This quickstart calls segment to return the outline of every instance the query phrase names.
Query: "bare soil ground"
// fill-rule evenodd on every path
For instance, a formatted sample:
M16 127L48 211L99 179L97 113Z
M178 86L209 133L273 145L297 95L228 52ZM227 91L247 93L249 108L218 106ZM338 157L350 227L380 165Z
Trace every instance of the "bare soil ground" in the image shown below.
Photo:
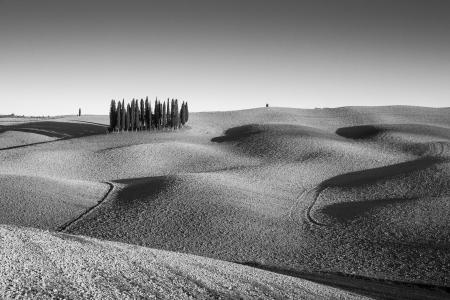
M11 224L36 227L46 229L55 229L67 222L75 218L97 202L108 190L107 185L98 182L75 180L47 178L46 177L26 176L6 174L0 174L0 181L1 198L0 207L0 219L2 224Z
M110 181L115 185L114 191L96 208L66 228L66 232L154 248L187 253L246 264L281 273L299 274L303 277L328 278L328 284L340 282L339 287L382 298L398 298L400 291L425 291L428 297L444 298L448 295L450 260L450 228L447 217L449 210L449 146L450 110L413 107L349 107L345 108L305 110L278 108L267 108L227 112L192 113L187 127L179 131L120 133L88 136L0 151L0 174L26 178L30 176L96 183ZM96 125L108 122L107 116L84 117L82 121L70 116L53 122ZM424 294L412 292L417 296L404 297L422 299ZM356 283L350 278L364 278ZM33 226L43 228L37 220ZM103 195L91 196L100 200Z
M1 225L0 233L0 297L7 299L146 299L265 299L369 299L356 294L306 280L240 265L196 256L151 249L118 243L97 240L90 238Z
M11 148L23 145L33 144L46 142L55 140L55 137L50 137L45 135L28 132L12 131L5 131L0 133L0 149L7 148Z

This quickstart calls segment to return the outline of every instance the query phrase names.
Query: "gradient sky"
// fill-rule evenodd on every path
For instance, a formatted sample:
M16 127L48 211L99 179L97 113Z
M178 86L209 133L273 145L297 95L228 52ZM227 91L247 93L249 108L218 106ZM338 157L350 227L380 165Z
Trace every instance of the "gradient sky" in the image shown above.
M107 114L110 99L171 97L189 101L190 111L230 110L263 106L267 101L271 105L309 108L355 105L391 105L450 106L450 1L381 0L241 1L188 0L170 1L16 0L0 0L0 114L50 115L74 114L80 106L85 114Z

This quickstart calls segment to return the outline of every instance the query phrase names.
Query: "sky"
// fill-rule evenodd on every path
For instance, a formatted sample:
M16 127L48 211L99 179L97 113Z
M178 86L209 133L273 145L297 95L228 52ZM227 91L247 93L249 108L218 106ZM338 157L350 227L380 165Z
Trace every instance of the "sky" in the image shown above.
M75 114L80 106L84 114L108 114L110 99L155 98L177 98L181 101L188 101L190 111L236 110L266 105L305 108L362 105L412 105L437 107L450 106L450 2L429 0L340 0L280 1L242 0L137 1L95 0L0 0L0 114L41 115Z

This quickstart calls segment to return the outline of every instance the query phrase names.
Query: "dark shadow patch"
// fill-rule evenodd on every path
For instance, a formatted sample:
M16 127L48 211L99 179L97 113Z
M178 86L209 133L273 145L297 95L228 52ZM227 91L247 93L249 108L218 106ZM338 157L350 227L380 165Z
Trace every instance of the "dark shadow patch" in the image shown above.
M341 136L313 127L296 125L288 124L279 123L275 124L250 124L231 128L225 131L223 136L216 137L211 139L212 142L217 142L219 143L233 141L241 141L254 135L261 134L267 135L272 138L281 137L281 136L294 138L311 137L336 140L344 140Z
M149 196L156 198L156 196L167 189L167 187L171 185L176 178L169 176L157 176L153 177L147 177L137 178L123 179L114 181L114 182L124 184L127 186L119 191L113 205L116 205L120 207L129 207L138 202L142 199L148 199Z
M7 131L17 131L33 133L56 138L60 139L67 138L72 138L99 134L103 134L107 132L107 126L103 125L83 123L60 122L46 121L41 122L37 122L23 123L15 125L3 126L0 129L0 133Z
M428 168L436 164L444 161L444 159L435 157L424 157L415 160L392 165L347 173L333 177L322 182L319 186L319 191L329 187L349 187L362 185L383 179L390 178L403 174Z
M376 299L410 299L414 300L439 299L449 299L450 295L450 288L445 286L441 286L422 283L410 282L405 282L374 278L335 272L336 273L326 272L317 273L296 271L291 269L264 265L257 262L234 262L236 263L280 274L312 281L317 283L341 289Z
M343 137L353 139L368 139L373 137L385 131L384 129L379 128L372 125L362 125L360 126L344 127L336 130L336 134Z
M382 199L363 201L346 202L342 203L336 203L326 206L320 210L320 212L329 216L340 222L344 223L356 218L374 209L390 205L412 201L417 200L417 197L412 199Z
M255 124L251 124L247 125L231 128L225 131L225 135L223 136L212 138L211 141L214 142L220 143L224 142L237 141L251 136L262 132L262 130Z

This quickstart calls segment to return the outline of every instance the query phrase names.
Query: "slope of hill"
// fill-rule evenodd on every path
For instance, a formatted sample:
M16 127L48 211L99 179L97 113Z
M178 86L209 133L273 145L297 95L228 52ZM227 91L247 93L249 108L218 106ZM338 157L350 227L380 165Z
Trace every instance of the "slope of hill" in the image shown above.
M7 174L0 174L0 188L1 192L0 199L0 219L2 224L11 224L48 229L55 229L82 214L85 210L94 205L107 193L108 185L101 183L77 180L58 179L32 176L22 176Z
M107 132L106 126L98 124L67 122L61 122L54 120L40 121L32 120L26 121L27 119L11 123L11 124L0 126L0 149L4 149L18 147L31 144L37 144L58 139L65 139L85 136L98 134L102 134Z
M56 138L34 133L29 132L11 131L5 131L0 133L0 149L5 148L9 148L24 145L33 144L51 141L56 139Z
M235 299L240 298L289 299L367 299L353 293L305 280L226 262L201 257L151 249L118 243L107 242L85 237L51 233L33 229L28 229L1 225L0 230L0 297L11 299L133 299L139 298L178 299Z

